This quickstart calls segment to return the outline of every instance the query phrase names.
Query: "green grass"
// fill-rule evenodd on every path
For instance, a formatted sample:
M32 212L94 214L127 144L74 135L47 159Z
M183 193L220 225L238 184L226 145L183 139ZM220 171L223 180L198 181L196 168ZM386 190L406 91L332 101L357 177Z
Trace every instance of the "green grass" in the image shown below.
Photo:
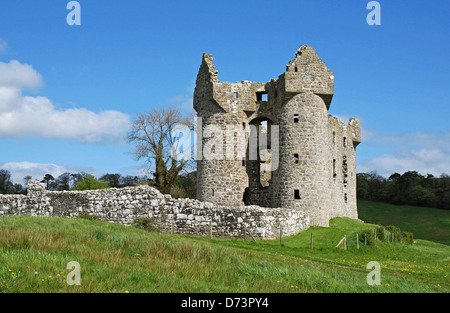
M408 231L414 233L415 238L424 239L450 245L450 211L446 210L430 208L405 205L395 205L386 203L358 200L358 213L360 219L368 223L372 223L386 226L391 225L397 226L403 231Z
M381 243L356 249L353 239L356 232L374 226L357 221L341 218L332 220L330 228L314 227L297 235L283 239L283 247L278 240L258 241L198 237L151 233L131 227L91 220L42 217L0 217L0 292L213 292L383 292L449 292L449 268L450 248L444 245L421 240L411 246L394 243ZM381 286L369 286L366 282L366 264L370 261L378 261L381 265ZM81 286L69 286L66 282L66 265L71 261L78 261L81 267ZM334 247L344 234L349 237L349 251ZM314 232L314 250L310 249L310 231Z

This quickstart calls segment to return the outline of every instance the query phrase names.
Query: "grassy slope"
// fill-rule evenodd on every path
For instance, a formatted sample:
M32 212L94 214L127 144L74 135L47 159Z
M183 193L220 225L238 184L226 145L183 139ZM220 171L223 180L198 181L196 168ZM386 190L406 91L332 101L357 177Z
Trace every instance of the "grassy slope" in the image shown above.
M343 218L333 220L330 228L315 227L298 235L284 239L282 248L277 240L255 242L248 240L220 239L149 233L130 227L102 222L77 219L17 217L1 217L0 222L0 292L216 292L445 292L449 292L449 246L419 240L414 246L405 246L398 244L379 244L374 247L362 247L358 251L352 242L355 231L372 226L367 224ZM370 261L379 261L382 268L382 286L368 286L366 282L366 264ZM66 264L71 261L77 261L81 264L82 286L68 286L65 280ZM350 239L350 251L333 248L345 233ZM311 251L309 245L311 229L314 233L315 249Z
M425 239L450 245L450 211L431 208L402 205L395 205L384 203L358 200L358 213L360 219L368 223L373 223L383 225L394 225L400 227L401 230L413 232L416 238Z

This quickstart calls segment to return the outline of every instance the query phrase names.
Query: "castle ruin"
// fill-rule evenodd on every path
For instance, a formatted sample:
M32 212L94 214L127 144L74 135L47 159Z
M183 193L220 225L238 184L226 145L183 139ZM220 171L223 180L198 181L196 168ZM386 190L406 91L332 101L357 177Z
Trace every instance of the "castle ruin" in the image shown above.
M214 135L207 127L214 126L224 131L223 144L229 148L231 138L239 137L235 130L242 129L244 141L233 153L242 157L234 158L197 158L197 200L228 206L256 205L261 207L295 209L306 212L309 216L311 225L328 226L330 218L343 217L357 218L355 148L361 141L360 121L351 117L348 125L328 114L334 91L334 75L311 47L306 45L299 48L294 59L287 64L283 74L267 83L245 81L234 83L220 82L211 54L204 54L197 78L194 94L194 108L201 120L198 144L201 150ZM252 140L257 143L258 148L256 153L249 147Z

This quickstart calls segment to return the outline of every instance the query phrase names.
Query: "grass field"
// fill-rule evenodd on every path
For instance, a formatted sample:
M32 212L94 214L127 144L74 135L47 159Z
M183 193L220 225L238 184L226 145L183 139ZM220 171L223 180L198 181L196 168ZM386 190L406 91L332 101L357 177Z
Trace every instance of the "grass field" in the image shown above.
M357 221L344 218L332 219L330 228L314 227L295 236L284 238L282 247L278 240L258 241L198 237L150 233L135 228L104 222L73 218L23 217L0 217L0 292L163 292L277 292L449 292L449 269L450 247L418 239L413 246L394 243L381 243L356 249L355 235L357 231L374 226ZM366 282L367 271L366 264L370 261L378 261L381 265L381 286L369 286ZM71 261L77 261L81 267L81 286L71 286L66 283L67 265ZM349 237L349 251L334 247L344 234ZM314 250L310 249L310 231L314 233Z
M400 229L414 233L415 237L450 245L450 211L446 210L422 207L403 205L395 205L384 203L358 200L358 213L360 219L368 223L380 224L385 226L392 225L400 227Z

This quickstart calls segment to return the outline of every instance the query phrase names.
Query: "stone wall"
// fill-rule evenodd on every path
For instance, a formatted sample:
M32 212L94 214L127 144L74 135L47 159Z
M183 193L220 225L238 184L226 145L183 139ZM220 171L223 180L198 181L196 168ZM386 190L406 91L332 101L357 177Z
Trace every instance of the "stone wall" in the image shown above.
M331 159L328 166L332 171L331 179L329 181L329 188L331 197L329 214L330 219L339 216L344 216L356 219L358 218L356 207L357 207L356 194L356 147L361 140L360 135L360 130L359 121L351 118L348 124L346 124L335 117L328 115L328 131L329 137L328 142L330 142Z
M28 195L0 195L0 216L15 215L76 217L80 214L88 214L97 216L102 220L131 226L136 218L143 217L153 218L159 224L161 232L171 232L173 224L174 233L196 235L209 235L211 224L213 236L222 237L235 237L246 227L255 238L266 239L271 239L279 236L281 227L284 236L296 234L309 227L309 216L305 213L294 209L266 208L255 206L236 207L215 205L211 203L190 199L175 199L168 195L162 194L154 188L147 186L129 187L120 189L116 188L88 191L46 191L43 184L33 181L28 181Z

